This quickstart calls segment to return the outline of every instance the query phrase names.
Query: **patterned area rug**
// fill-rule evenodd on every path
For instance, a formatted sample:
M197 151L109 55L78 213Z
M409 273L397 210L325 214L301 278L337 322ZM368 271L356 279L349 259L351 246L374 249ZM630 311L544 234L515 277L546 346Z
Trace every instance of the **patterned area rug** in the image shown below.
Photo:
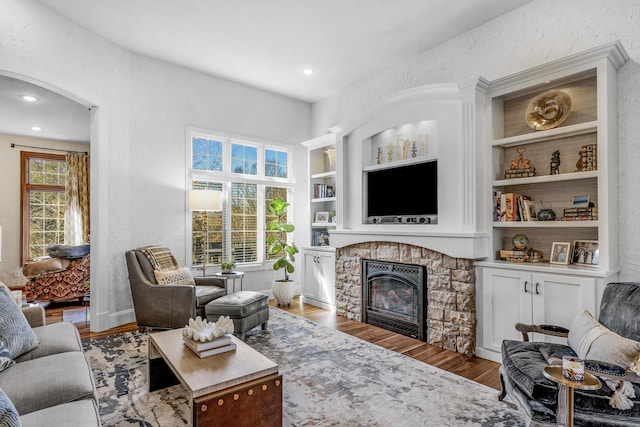
M284 379L283 426L517 426L524 425L524 419L512 405L497 400L497 391L455 375L276 308L271 308L268 334L257 328L247 336L247 343L278 364ZM188 424L189 406L181 385L149 393L146 380L147 339L145 334L127 333L110 337L85 341L84 345L96 379L103 426L180 426Z

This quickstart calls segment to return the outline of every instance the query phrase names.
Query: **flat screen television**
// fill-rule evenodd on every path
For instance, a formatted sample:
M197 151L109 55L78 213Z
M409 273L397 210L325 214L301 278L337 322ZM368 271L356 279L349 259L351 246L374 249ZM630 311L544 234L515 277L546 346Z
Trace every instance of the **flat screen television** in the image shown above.
M432 217L431 223L437 223L438 205L438 184L437 161L433 161L416 164L366 172L366 198L367 216L370 223L373 217L410 216L427 216Z

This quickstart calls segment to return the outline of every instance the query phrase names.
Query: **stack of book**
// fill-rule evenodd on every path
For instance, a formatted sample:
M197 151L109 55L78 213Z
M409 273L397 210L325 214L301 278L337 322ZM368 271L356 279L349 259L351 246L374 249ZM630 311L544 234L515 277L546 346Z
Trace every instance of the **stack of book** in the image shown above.
M576 165L576 171L593 171L597 170L597 144L592 144L583 146L582 145L582 149L579 151L580 157Z
M186 346L201 358L227 352L236 350L236 344L232 342L231 335L224 335L209 341L203 342L194 340L183 335L183 339Z
M562 220L567 221L575 221L594 220L598 220L598 211L597 207L585 207L577 208L566 208L563 215Z
M332 186L327 185L323 184L314 184L314 194L313 198L317 199L320 198L329 198L337 196L335 194L334 187Z

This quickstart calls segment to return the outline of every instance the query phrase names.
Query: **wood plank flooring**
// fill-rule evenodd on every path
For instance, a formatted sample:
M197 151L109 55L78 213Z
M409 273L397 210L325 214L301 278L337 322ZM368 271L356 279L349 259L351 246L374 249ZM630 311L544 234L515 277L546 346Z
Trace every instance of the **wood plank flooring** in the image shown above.
M291 307L279 307L292 313L380 346L403 354L431 365L477 382L498 390L500 386L498 375L499 364L482 358L465 356L460 354L427 344L418 340L363 323L347 319L332 312L304 303L297 296L292 302ZM113 329L96 333L90 331L88 325L83 321L76 323L82 338L95 338L137 330L137 325L133 323L125 324ZM57 303L45 307L47 323L53 323L63 321L63 310L84 308L76 303ZM271 300L270 304L275 307L275 300Z

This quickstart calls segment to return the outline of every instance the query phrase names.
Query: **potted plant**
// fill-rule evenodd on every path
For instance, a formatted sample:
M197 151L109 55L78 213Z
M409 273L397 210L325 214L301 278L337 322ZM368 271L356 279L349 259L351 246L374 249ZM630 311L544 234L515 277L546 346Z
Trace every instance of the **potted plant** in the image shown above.
M221 265L221 270L223 274L227 274L232 273L235 267L236 267L236 263L232 261L228 262L222 262Z
M284 279L275 279L272 283L272 288L273 294L277 301L278 306L283 305L289 306L295 292L295 282L288 276L296 270L294 264L295 258L295 254L298 253L298 249L294 242L288 240L288 234L295 230L295 226L284 219L291 204L286 202L279 198L275 198L269 206L268 211L277 218L268 224L267 229L277 233L270 234L267 240L270 255L274 256L278 258L273 265L274 270L278 270L283 269L284 275Z

